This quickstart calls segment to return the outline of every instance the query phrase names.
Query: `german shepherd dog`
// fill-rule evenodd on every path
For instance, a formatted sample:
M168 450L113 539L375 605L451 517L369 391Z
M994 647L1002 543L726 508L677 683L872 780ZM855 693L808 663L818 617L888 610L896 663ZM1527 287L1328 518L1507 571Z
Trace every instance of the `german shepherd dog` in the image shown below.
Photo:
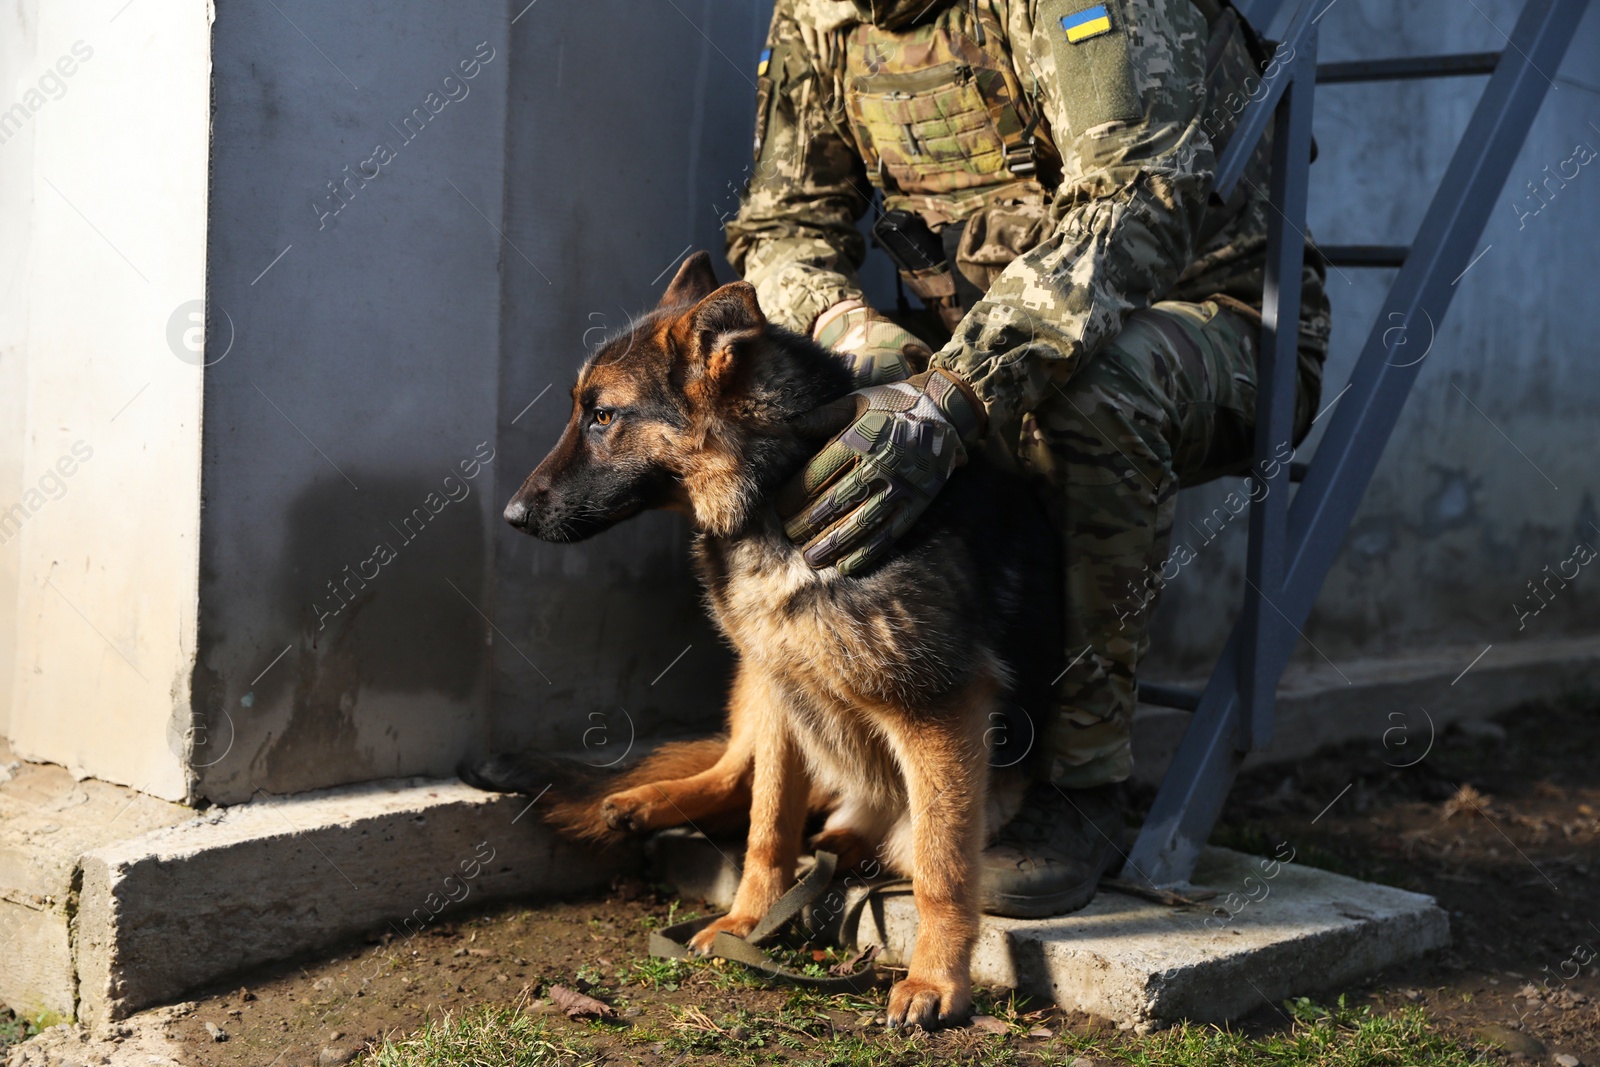
M553 809L553 821L588 839L749 815L744 869L731 910L695 936L690 948L704 953L719 930L745 936L792 883L809 812L829 813L815 844L853 858L875 853L888 869L911 876L920 925L907 975L890 990L887 1024L928 1028L965 1018L971 1007L970 956L978 928L978 854L1019 805L1030 762L1002 741L1029 736L1017 710L1048 707L1050 666L1059 652L1060 583L1054 534L1022 479L980 459L961 469L888 559L862 576L812 569L785 535L771 499L839 425L818 431L816 409L853 412L850 375L837 358L801 336L767 322L749 283L718 285L706 252L685 261L656 308L600 346L581 368L564 433L504 509L510 524L547 542L580 542L652 507L687 512L697 532L693 552L710 611L739 658L728 702L728 738L669 745L612 784L610 795L573 799ZM497 772L468 777L501 789L516 772L503 764Z

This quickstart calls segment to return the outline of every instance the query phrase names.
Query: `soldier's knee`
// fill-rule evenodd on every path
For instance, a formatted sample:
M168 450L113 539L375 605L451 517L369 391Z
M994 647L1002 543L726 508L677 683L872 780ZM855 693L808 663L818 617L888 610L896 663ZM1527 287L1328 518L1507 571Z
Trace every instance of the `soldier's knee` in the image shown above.
M1131 316L1122 331L1085 360L1070 380L1061 387L1069 409L1096 422L1108 420L1124 424L1131 420L1158 423L1163 422L1169 389L1163 384L1172 374L1160 350L1162 339L1158 331L1145 320L1142 312Z

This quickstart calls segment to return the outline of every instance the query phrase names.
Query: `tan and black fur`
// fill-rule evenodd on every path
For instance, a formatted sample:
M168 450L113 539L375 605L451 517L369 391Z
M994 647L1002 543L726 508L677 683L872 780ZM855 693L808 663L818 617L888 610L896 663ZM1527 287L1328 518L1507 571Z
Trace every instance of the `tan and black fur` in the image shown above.
M694 939L702 950L720 929L744 935L792 883L808 812L825 808L827 823L814 843L910 875L922 925L907 975L890 992L889 1023L930 1027L963 1017L970 1008L969 959L978 924L977 858L1020 799L1027 760L993 755L998 740L1030 736L1018 715L1042 722L1058 640L1060 587L1051 531L1020 481L980 462L961 470L887 561L862 577L810 569L784 534L769 500L819 446L808 413L850 391L849 376L833 357L805 339L767 323L748 283L718 286L705 252L684 263L658 306L587 360L573 391L573 412L559 441L506 506L507 521L536 537L563 543L585 539L649 507L687 512L697 531L694 553L711 612L739 659L728 702L728 738L666 747L592 801L581 790L554 809L553 821L584 837L750 819L744 872L732 909ZM491 786L517 788L519 763L503 759L475 777Z

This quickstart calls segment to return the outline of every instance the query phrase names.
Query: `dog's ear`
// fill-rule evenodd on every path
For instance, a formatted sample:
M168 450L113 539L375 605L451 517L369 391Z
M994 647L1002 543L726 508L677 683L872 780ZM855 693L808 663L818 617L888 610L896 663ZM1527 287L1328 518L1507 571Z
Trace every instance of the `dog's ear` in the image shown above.
M658 306L662 308L695 303L712 293L718 286L709 253L702 250L692 254L684 261L663 295Z
M724 381L731 373L739 346L760 336L768 323L759 306L754 286L740 280L721 287L699 301L686 317L690 332L690 345L696 362L703 368L706 378L718 382Z

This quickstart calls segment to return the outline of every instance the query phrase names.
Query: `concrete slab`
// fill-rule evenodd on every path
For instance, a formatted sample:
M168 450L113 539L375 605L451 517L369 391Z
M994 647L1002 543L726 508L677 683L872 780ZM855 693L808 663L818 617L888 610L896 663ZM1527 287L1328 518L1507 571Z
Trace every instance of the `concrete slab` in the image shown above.
M75 978L70 952L69 911L78 859L85 851L194 817L192 810L131 789L91 779L77 780L65 768L16 760L0 738L0 961L0 1002L29 1016L47 1012L66 1019L75 1012Z
M1335 989L1449 943L1448 918L1431 897L1364 882L1314 868L1213 848L1204 853L1193 888L1215 890L1218 895L1200 905L1171 907L1107 889L1081 912L1044 921L983 917L973 963L973 979L980 985L1008 988L1112 1020L1124 1028L1150 1030L1183 1019L1220 1023L1282 998ZM904 963L916 941L917 913L908 889L878 892L857 908L867 890L852 886L839 899L822 901L840 916L858 916L838 937L851 946L882 945L885 963ZM724 908L730 900L734 849L691 834L657 838L652 849L657 875L675 883L684 895Z
M470 900L564 894L596 889L639 861L637 850L601 853L560 842L532 815L529 798L482 793L454 780L405 779L275 798L259 793L255 801L92 850L81 857L81 890L71 929L78 979L78 1016L95 1027L255 965L312 951L386 921L397 937L413 936Z

